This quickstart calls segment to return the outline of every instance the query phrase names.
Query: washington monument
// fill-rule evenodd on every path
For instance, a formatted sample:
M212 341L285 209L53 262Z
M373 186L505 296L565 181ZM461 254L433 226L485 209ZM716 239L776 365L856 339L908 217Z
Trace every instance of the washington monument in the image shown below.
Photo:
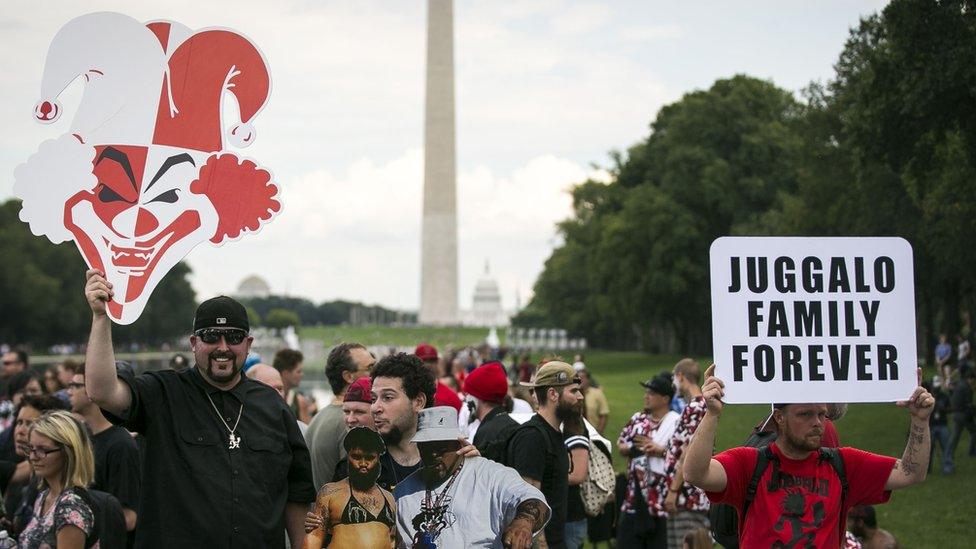
M455 122L453 39L453 0L428 0L426 91L425 118L425 150L421 266L421 294L419 323L429 325L449 325L458 323L458 293L456 191Z

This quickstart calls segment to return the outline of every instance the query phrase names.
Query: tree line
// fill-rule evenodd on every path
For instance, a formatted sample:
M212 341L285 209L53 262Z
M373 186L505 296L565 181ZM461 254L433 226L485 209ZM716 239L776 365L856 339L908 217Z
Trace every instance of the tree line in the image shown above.
M56 344L75 344L87 341L91 325L91 313L84 296L84 274L87 267L74 243L70 242L54 245L48 239L32 235L27 224L19 220L21 201L12 199L0 204L0 312L0 342L43 354L47 347ZM140 318L131 325L113 327L113 341L122 344L136 343L154 345L171 342L190 332L196 303L194 292L187 278L192 270L182 261L171 269L156 288Z
M519 326L559 325L599 346L666 352L708 353L711 345L708 252L711 241L722 235L902 236L914 249L919 334L929 355L939 332L968 334L976 284L976 256L969 243L976 233L976 94L976 8L973 1L894 0L881 12L864 18L851 31L828 83L812 83L797 97L769 82L743 75L717 81L707 90L692 92L661 109L650 126L650 136L621 153L611 153L610 183L587 181L573 188L573 216L558 225L563 243L553 251L536 282L532 302L514 321Z
M327 301L317 304L306 298L276 295L262 297L241 298L242 303L247 307L251 323L276 328L283 328L287 326L299 326L361 324L381 325L402 324L415 324L417 318L416 313L410 313L393 310L377 305L366 305L362 303L344 300Z

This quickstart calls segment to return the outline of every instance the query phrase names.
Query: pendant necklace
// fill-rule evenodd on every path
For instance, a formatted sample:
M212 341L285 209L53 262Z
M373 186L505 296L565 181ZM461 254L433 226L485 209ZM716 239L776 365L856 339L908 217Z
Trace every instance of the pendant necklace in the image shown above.
M428 488L421 506L424 519L415 535L413 548L418 549L436 548L436 539L444 528L454 524L447 517L449 504L453 498L449 497L448 493L461 472L464 462L464 457L460 462L440 493L432 497L432 491Z
M241 419L243 410L243 403L241 404L237 419L234 424L233 428L224 420L211 397L210 397L209 393L205 393L220 421L229 432L229 444L228 449L232 450L240 448L241 437L235 434L237 428Z

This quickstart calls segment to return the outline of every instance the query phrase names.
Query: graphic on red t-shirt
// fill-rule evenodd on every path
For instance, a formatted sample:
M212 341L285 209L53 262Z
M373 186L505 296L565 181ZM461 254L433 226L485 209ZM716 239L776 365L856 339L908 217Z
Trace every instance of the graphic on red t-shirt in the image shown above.
M840 504L842 490L840 480L829 461L820 460L818 452L812 452L804 460L793 460L784 456L773 443L771 447L778 460L771 460L759 481L754 499L749 508L739 535L741 547L800 548L836 548L840 546L847 509L854 505L884 503L890 498L890 491L883 490L896 459L851 448L840 448L848 481L848 493L842 509ZM748 484L754 472L758 454L757 448L732 448L715 456L725 469L728 481L725 491L706 493L713 503L729 503L741 512Z

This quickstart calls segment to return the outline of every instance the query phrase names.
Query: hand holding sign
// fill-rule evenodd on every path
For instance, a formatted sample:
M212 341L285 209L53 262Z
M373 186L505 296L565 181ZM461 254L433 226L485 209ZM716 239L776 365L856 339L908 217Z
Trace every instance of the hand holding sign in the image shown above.
M907 408L913 419L927 422L929 417L934 409L935 398L921 385L922 372L920 367L917 370L917 377L919 385L908 400L895 402L897 406Z
M916 386L910 374L917 364L912 247L904 239L896 238L723 237L714 241L710 249L713 347L719 374L727 384L725 403L892 402L903 398Z
M114 295L112 288L112 284L105 279L103 273L96 269L89 269L86 273L86 279L85 296L94 315L101 316L105 315L107 302L111 300Z
M711 364L704 373L705 381L702 388L702 393L706 403L707 411L716 416L720 416L724 405L722 399L725 393L724 390L725 385L722 380L714 376L715 364Z

